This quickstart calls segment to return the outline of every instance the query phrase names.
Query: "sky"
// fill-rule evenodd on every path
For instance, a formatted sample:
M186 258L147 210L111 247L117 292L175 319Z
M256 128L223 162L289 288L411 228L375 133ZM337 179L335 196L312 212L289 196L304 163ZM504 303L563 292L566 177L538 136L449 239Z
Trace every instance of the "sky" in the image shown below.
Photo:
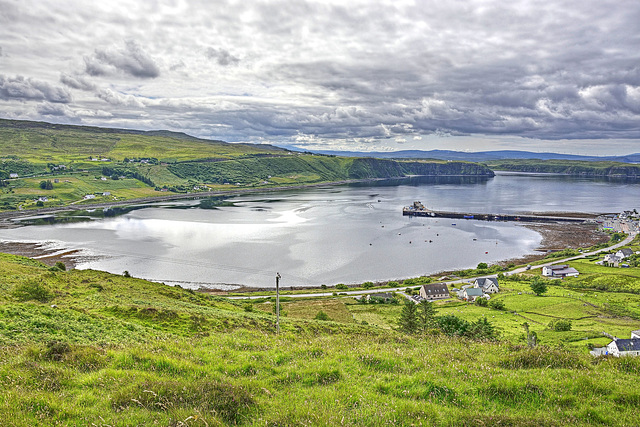
M408 149L477 151L510 149L596 155L640 153L640 2L636 0L506 1L481 0L415 1L194 0L102 1L70 0L0 0L0 117L61 123L149 130L167 129L209 139L270 144L313 150L391 151Z

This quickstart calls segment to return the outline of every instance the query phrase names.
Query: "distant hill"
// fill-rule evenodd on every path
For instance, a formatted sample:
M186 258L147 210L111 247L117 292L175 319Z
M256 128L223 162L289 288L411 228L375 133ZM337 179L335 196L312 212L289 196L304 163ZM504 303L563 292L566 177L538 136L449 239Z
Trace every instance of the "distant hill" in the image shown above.
M475 162L485 162L494 160L515 159L563 160L600 161L613 161L627 163L640 163L640 153L631 154L623 156L608 156L604 157L594 156L588 156L554 153L544 152L544 153L524 151L510 150L475 152L464 152L448 150L431 150L427 151L419 150L405 150L390 152L366 152L320 150L312 152L319 154L353 157L366 157L396 159L425 159L448 160L466 161ZM293 150L299 150L294 147L288 147Z

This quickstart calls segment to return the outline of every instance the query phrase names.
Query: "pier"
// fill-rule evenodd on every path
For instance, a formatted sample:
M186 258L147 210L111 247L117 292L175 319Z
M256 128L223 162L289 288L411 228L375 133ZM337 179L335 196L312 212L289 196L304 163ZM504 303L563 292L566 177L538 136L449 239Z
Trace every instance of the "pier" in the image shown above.
M403 208L403 216L410 216L436 218L465 219L471 220L492 221L507 221L530 222L564 222L581 223L594 219L592 218L584 218L564 216L552 216L529 214L498 214L476 213L464 213L456 212L436 211L428 209L419 202L414 202L413 205Z

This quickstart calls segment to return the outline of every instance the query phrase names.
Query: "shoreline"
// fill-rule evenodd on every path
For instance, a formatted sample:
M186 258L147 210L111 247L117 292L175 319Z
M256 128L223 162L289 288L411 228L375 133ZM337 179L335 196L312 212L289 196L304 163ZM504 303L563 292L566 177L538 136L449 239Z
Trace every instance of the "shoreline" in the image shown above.
M511 264L522 265L543 259L548 253L565 249L575 249L588 247L609 241L609 236L605 233L597 230L597 223L560 223L540 222L538 223L524 223L518 224L541 235L542 239L536 253L517 258L503 260L495 263L504 266ZM83 256L80 250L64 248L47 247L49 242L20 242L0 241L0 252L29 257L41 261L46 265L53 266L57 262L63 262L68 269L75 268ZM250 293L270 291L274 288L254 287L238 284L220 284L224 286L233 286L238 288L227 290L216 288L200 288L196 291L216 295L226 295L231 292L236 293ZM293 286L282 290L305 290L320 289L316 286ZM435 272L429 276L442 276L451 275L456 270ZM391 279L375 282L380 284L402 280ZM567 212L566 216L575 215L593 215Z

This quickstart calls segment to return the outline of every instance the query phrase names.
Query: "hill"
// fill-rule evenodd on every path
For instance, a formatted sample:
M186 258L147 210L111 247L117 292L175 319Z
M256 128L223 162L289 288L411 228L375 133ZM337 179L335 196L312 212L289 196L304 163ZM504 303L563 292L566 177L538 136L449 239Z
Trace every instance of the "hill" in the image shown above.
M514 150L480 151L482 152L465 152L449 150L402 150L390 152L367 152L345 151L335 151L319 150L314 152L320 154L354 157L366 157L396 159L430 159L464 161L475 162L485 162L509 159L568 160L593 161L613 161L625 163L636 163L640 162L640 153L626 155L624 156L589 156L544 152L534 152ZM295 151L296 147L286 147Z
M493 176L493 172L485 166L466 162L420 161L398 161L383 159L352 158L296 153L268 145L236 144L199 139L184 134L166 131L142 131L61 125L0 119L0 210L19 210L40 207L57 207L75 204L115 203L133 199L160 197L175 193L230 192L239 189L281 187L364 179L399 177L410 175L460 175Z
M480 341L436 334L410 336L381 327L342 321L305 320L288 304L285 309L291 314L282 320L282 334L275 336L271 301L256 301L250 305L142 280L93 271L60 271L26 258L0 254L0 419L14 426L51 425L183 425L187 426L226 425L500 425L545 426L568 425L632 425L636 422L638 359L601 359L595 362L585 355L547 347L530 348L503 341ZM333 299L302 302L317 308L343 299Z
M486 162L488 166L496 170L512 171L536 173L550 173L583 176L638 179L640 178L640 165L635 165L617 162L607 161L578 161L556 160L498 160Z

